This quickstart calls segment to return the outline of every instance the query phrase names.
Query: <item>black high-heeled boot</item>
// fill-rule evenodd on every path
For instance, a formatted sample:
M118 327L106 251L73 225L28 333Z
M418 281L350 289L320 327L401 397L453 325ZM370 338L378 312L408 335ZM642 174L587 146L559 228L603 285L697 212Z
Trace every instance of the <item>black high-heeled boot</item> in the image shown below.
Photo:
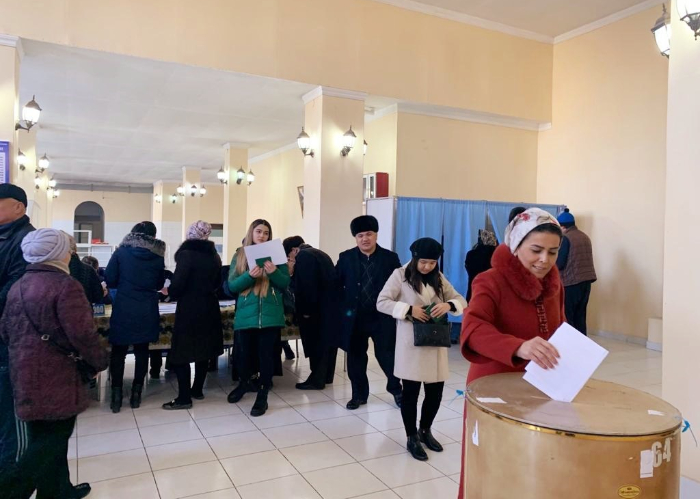
M268 408L268 404L267 400L268 396L268 388L261 385L257 395L256 400L251 410L250 414L254 417L258 417L264 415Z
M433 436L430 428L425 429L421 428L418 434L421 441L429 450L436 452L443 452L443 447Z
M426 452L422 446L418 434L416 434L409 437L407 441L407 449L411 454L414 459L421 461L428 461L428 456Z
M122 387L112 387L111 392L111 397L110 408L113 413L119 413L122 405L123 391Z
M131 408L138 408L140 407L143 385L141 384L133 384L131 392L130 403Z

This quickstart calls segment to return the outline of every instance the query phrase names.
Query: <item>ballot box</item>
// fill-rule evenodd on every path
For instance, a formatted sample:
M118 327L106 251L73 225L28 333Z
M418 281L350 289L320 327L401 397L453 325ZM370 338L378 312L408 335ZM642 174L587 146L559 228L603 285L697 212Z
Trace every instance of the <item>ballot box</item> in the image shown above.
M467 388L467 417L465 423L464 493L467 499L635 499L678 499L680 483L680 447L682 418L678 410L666 402L650 394L614 383L590 380L571 403L554 401L522 379L522 372L484 377L473 382Z

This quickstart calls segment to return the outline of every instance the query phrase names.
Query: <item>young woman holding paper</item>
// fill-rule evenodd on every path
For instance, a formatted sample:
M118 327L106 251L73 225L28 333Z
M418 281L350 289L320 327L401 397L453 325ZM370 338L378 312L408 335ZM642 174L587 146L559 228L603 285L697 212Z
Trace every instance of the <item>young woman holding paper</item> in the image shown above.
M279 338L281 329L285 324L283 301L284 290L288 287L290 280L288 268L286 263L276 266L269 260L250 269L243 247L266 242L272 239L272 228L267 220L257 219L250 225L244 241L244 246L238 249L231 262L228 284L230 292L237 294L234 330L239 333L236 337L240 343L237 350L242 354L236 357L237 367L241 380L239 384L228 396L228 402L236 403L250 390L251 366L251 358L257 349L260 366L260 385L257 392L257 397L251 411L251 416L262 416L268 408L267 400L274 369L275 353L275 345Z
M554 367L559 356L556 348L547 341L565 320L564 305L564 293L559 273L555 264L562 238L562 230L556 219L548 213L538 208L530 208L514 218L506 229L505 240L496 250L492 259L492 269L479 275L473 282L473 295L463 319L461 334L461 350L464 357L471 362L467 384L481 377L494 374L523 371L530 360L546 369ZM460 484L460 499L464 487Z

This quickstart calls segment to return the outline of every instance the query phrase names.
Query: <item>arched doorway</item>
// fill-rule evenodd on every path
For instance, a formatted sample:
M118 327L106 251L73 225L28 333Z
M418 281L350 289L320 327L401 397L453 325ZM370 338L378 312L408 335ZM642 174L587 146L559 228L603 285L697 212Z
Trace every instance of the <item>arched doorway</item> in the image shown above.
M74 214L74 236L78 244L89 244L93 241L104 241L105 232L104 209L97 203L88 201L82 203L76 207Z

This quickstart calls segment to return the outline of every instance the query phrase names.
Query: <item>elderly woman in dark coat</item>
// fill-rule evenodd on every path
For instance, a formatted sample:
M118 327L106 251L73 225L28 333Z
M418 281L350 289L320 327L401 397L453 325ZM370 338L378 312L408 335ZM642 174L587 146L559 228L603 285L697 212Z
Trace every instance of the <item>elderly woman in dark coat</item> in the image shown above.
M208 363L212 357L217 357L223 353L223 336L220 310L217 296L221 275L221 261L213 242L208 240L211 230L211 225L201 220L194 223L189 227L186 241L182 243L175 255L176 267L168 293L177 303L176 315L170 355L170 360L177 375L179 387L179 394L177 398L163 405L163 409L171 410L192 408L192 399L204 399L203 386L206 378ZM190 362L195 362L195 379L190 387Z
M0 326L0 334L9 347L11 374L17 416L28 424L29 446L18 464L19 474L7 490L2 491L2 497L29 497L36 488L38 498L81 498L90 493L90 487L87 483L76 486L71 485L67 460L68 442L75 426L76 416L87 408L89 403L86 384L82 381L75 361L67 353L80 357L97 371L107 368L107 352L101 345L93 323L92 309L79 282L70 277L68 263L70 259L68 235L53 229L41 229L27 234L22 243L23 257L29 264L26 274L11 287Z
M122 405L124 364L129 345L133 345L136 359L130 406L137 409L140 405L143 385L148 368L148 356L149 343L157 341L159 335L160 321L158 303L158 290L162 289L165 281L164 270L165 243L155 238L157 229L152 222L141 222L132 229L131 233L127 234L111 258L105 272L106 281L109 288L117 290L110 322L109 340L112 346L110 369L112 391L111 396L111 410L116 413L120 411Z

